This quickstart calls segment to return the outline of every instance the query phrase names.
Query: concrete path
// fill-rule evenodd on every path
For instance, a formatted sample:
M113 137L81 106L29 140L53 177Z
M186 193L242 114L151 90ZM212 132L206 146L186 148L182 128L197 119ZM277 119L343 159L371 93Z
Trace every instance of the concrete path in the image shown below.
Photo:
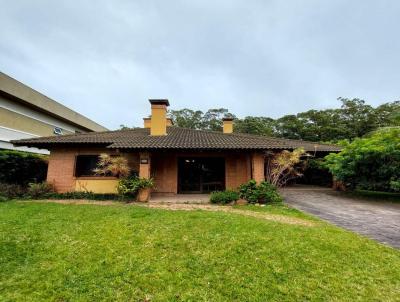
M384 201L368 201L351 197L346 197L341 194L330 189L314 187L294 187L281 190L287 204L302 211L307 212L339 226L366 236L393 247L400 248L400 203L395 203Z

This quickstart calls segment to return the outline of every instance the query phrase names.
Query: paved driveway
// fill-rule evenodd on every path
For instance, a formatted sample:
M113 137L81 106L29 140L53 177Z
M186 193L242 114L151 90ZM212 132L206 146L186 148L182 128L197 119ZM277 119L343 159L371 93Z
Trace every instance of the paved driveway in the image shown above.
M281 190L287 204L302 211L307 212L346 229L350 230L374 239L382 243L398 248L400 248L400 203L394 203L382 201L368 201L346 197L344 197L338 193L328 189L313 187L294 187Z

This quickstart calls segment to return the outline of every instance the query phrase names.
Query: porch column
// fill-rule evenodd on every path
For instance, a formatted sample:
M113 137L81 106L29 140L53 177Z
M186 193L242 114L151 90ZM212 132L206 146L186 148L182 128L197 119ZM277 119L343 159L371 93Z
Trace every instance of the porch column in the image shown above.
M149 153L147 152L141 152L139 155L139 177L142 178L147 178L147 179L151 177L151 158ZM137 200L141 202L146 202L149 200L150 196L151 189L149 188L145 188L147 189L141 189L138 193L138 195Z
M151 162L150 154L147 152L142 152L139 157L140 159L139 164L140 162L139 171L139 177L144 178L150 178L150 174Z
M265 169L264 164L264 155L261 153L253 153L251 157L252 177L252 179L256 180L257 183L261 183L260 182L265 180L264 169Z

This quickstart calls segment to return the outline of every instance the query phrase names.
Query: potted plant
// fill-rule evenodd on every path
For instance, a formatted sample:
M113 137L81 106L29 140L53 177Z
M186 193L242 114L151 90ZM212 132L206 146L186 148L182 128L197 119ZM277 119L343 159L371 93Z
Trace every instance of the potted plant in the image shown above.
M140 178L136 176L125 178L119 180L117 187L118 194L120 195L122 200L127 196L136 197L136 201L143 202L148 202L150 195L150 191L154 186L154 182L152 178Z
M152 178L138 178L137 181L138 194L137 195L137 201L142 202L146 202L149 200L151 188L155 187L154 186L154 182Z

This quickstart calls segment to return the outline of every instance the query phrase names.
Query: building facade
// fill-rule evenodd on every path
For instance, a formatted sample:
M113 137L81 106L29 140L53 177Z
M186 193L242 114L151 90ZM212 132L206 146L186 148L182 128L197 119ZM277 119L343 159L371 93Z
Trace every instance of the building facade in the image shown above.
M89 191L97 193L115 193L118 180L114 177L104 176L96 176L94 172L100 154L104 153L114 156L122 156L126 158L132 172L144 178L153 178L156 185L151 194L171 195L187 193L207 193L218 190L235 189L241 184L253 179L259 182L265 179L265 163L267 158L277 152L302 148L306 151L321 155L340 151L339 146L296 140L290 140L247 134L233 133L233 121L229 117L223 120L223 132L208 131L188 129L171 126L166 114L169 100L150 100L152 113L150 119L146 118L144 122L144 128L132 129L54 137L19 140L12 142L18 146L26 146L50 149L50 154L47 181L53 184L57 192L84 191Z
M10 142L11 140L49 136L91 132L96 131L106 131L107 129L78 113L49 98L3 73L0 72L0 149L14 149L31 152L48 154L50 152L44 149L21 147L16 147Z

